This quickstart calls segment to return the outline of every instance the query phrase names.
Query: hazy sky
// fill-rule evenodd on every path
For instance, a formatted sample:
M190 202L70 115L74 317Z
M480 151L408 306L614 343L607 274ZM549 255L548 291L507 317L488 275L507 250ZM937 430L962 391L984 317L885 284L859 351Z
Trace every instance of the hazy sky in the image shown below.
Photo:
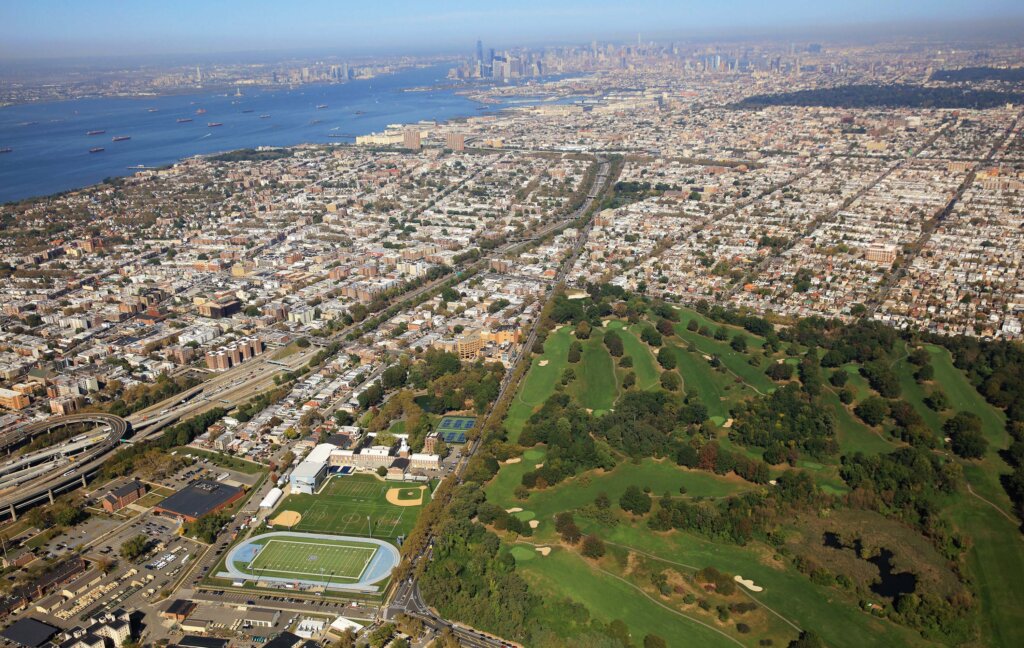
M1024 17L1024 0L617 0L233 0L0 0L0 59L94 55L128 55L304 49L320 48L337 52L471 49L477 37L496 45L556 40L563 42L633 36L638 31L652 38L705 31L760 30L889 22L918 22L969 21Z

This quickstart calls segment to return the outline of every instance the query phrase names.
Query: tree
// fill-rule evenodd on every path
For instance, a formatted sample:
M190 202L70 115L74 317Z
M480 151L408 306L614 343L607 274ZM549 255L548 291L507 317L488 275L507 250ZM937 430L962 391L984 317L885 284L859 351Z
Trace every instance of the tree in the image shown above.
M654 328L646 325L641 332L641 340L645 343L651 346L658 347L662 346L663 340L662 335Z
M660 383L663 388L668 391L677 391L681 388L682 382L681 378L675 371L666 371L661 374Z
M572 512L564 512L556 515L555 524L555 529L561 536L564 541L570 544L574 544L578 542L583 535L574 520Z
M575 329L575 336L579 339L584 340L589 339L592 331L592 328L589 322L585 320L579 322Z
M121 546L119 552L121 556L128 560L134 560L145 553L149 545L149 537L143 534L138 534L125 541Z
M987 450L988 442L983 433L981 419L976 415L970 412L958 412L944 424L943 430L950 438L951 447L954 453L964 458L982 458Z
M379 466L376 470L376 472L380 477L384 477L386 476L388 471L387 467L383 466Z
M621 357L624 352L624 347L621 336L615 330L610 330L605 334L603 342L611 355L615 357Z
M825 648L825 645L822 639L813 631L802 631L799 638L790 642L788 648Z
M795 370L793 365L783 362L777 362L770 365L765 372L771 379L779 381L787 381L791 379Z
M643 648L667 648L667 644L665 640L658 635L648 634L643 638Z
M637 486L631 484L620 498L619 504L622 509L635 515L643 515L649 512L651 508L651 500L650 496Z
M658 351L657 358L660 365L667 370L673 370L677 365L677 359L675 353L667 347L663 347Z
M863 421L870 426L876 426L882 423L889 412L889 406L886 400L875 396L870 396L857 405L854 409L855 414Z
M659 333L666 337L670 337L674 334L674 330L672 322L666 318L662 318L658 320L656 327Z
M582 345L577 341L573 341L569 348L568 357L568 362L573 363L577 363L581 360L582 354Z
M731 348L735 351L740 353L744 353L747 351L748 345L747 337L741 334L736 334L732 339L730 343Z
M605 546L603 541L595 535L588 535L583 539L581 547L581 554L585 557L593 559L597 559L601 557L605 554Z

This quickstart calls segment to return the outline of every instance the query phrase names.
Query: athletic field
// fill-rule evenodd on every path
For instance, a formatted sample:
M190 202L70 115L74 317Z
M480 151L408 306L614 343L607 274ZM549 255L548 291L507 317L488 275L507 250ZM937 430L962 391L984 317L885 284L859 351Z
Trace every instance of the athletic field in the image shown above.
M397 506L388 502L387 495L391 489L402 489L397 499L410 499L410 489L418 489L425 484L405 482L384 482L373 475L332 476L319 492L313 495L299 494L288 496L277 509L277 512L296 511L302 518L289 530L355 536L369 536L385 539L391 539L407 535L413 527L422 508L429 500L429 489L423 492L422 504Z
M359 581L378 549L376 545L293 536L285 538L270 538L260 545L256 555L242 570L258 577L268 576L284 578L349 581Z

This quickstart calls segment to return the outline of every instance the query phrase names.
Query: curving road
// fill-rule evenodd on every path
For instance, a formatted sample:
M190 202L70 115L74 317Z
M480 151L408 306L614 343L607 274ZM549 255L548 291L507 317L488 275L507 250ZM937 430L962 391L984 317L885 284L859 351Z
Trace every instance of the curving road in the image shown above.
M7 449L18 443L58 428L81 423L92 423L99 427L107 427L110 431L105 440L76 458L71 469L58 474L47 474L19 487L17 491L0 497L0 519L17 519L19 512L44 501L54 502L54 495L86 484L89 478L95 475L102 466L108 454L115 449L131 429L129 422L118 416L102 413L82 413L51 418L12 430L0 437L0 448ZM54 471L66 468L64 464Z

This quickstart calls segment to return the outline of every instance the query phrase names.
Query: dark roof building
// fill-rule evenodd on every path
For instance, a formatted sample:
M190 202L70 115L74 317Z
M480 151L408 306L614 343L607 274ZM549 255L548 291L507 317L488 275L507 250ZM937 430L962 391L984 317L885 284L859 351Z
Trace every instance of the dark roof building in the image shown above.
M182 648L227 648L230 644L229 640L212 637L207 637L195 635L185 635L176 645Z
M162 617L174 620L180 622L186 620L191 613L195 610L197 604L192 601L184 599L176 599L169 605L167 609L160 613Z
M198 480L182 489L173 495L162 501L154 510L158 513L180 518L192 522L205 515L216 512L228 506L241 498L245 489L210 480Z
M278 636L264 644L264 648L293 648L303 642L302 638L288 631L284 631L278 635Z
M30 617L26 617L17 621L0 633L2 637L27 648L37 648L45 644L59 632L59 628Z

